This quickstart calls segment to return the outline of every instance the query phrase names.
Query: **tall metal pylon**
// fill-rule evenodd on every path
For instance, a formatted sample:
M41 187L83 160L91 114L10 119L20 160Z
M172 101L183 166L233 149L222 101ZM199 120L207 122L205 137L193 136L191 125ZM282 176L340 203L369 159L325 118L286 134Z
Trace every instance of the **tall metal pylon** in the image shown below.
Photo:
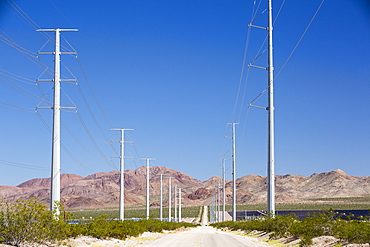
M124 172L125 168L124 163L124 159L127 158L124 154L124 142L125 144L124 137L124 132L130 130L135 130L133 129L112 129L110 130L116 131L120 131L121 133L121 141L119 141L120 145L120 156L117 158L120 158L120 187L119 206L119 220L124 220Z
M232 221L236 221L236 158L235 139L235 125L240 123L227 123L231 125L232 125L232 174L233 180L232 199Z
M273 84L274 78L273 55L273 44L272 33L273 29L272 10L272 0L268 0L268 29L267 27L268 33L268 194L267 211L273 215L275 214L275 177L274 172L275 168L274 141L274 86Z
M177 208L177 186L175 183L174 188L174 216L175 222L178 221Z
M169 181L168 188L168 222L169 222L173 221L171 219L171 213L172 209L171 202L171 179L174 177L168 177Z
M149 208L150 207L149 202L150 191L149 190L149 184L150 178L149 174L150 160L156 160L153 158L143 158L141 159L146 160L146 218L148 221L150 213Z
M60 81L77 81L74 79L60 79L60 54L76 54L76 52L60 52L60 31L78 31L78 29L61 29L57 28L55 29L39 29L35 31L43 31L41 32L51 31L55 32L55 52L39 52L38 54L54 54L54 96L52 109L53 109L52 146L52 156L51 179L50 202L50 210L55 212L56 214L60 214L57 204L60 203L60 171L61 167L60 162L60 148L61 144L60 137L60 109L62 108L60 105ZM51 81L49 80L37 80L40 81ZM73 107L62 107L65 108L75 108ZM47 107L37 107L40 108L49 108Z
M179 193L178 197L179 203L178 201L179 206L178 204L179 208L178 215L178 222L181 222L182 220L182 205L181 198L182 200L181 194L181 190L183 189L179 188L178 189L178 195Z
M225 183L225 159L222 159L222 174L223 186L222 191L223 189L223 200L222 198L223 204L222 219L223 223L225 220L225 216L226 210L225 212L226 200Z
M275 212L275 161L274 128L274 79L273 52L273 40L272 36L273 32L272 7L272 0L268 0L268 26L267 28L254 25L251 22L248 26L268 30L268 67L266 68L254 65L250 63L248 66L268 70L268 107L265 108L249 104L249 107L253 107L265 109L268 111L268 144L267 179L268 186L267 199L267 211L274 216Z
M217 205L217 222L220 222L221 221L220 217L221 219L220 214L220 188L221 190L220 182L220 178L218 178L218 182L217 193L218 196L217 201L218 202Z
M164 220L163 219L163 186L162 181L163 175L166 175L164 174L159 174L160 178L160 221Z

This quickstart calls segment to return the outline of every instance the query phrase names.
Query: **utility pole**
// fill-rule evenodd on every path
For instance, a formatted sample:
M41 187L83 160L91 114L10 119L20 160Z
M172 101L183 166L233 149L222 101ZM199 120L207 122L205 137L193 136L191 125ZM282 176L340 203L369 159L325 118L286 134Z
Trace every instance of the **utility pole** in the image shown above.
M249 67L254 67L267 70L268 72L268 107L266 108L249 104L249 107L254 107L268 110L268 153L267 176L268 189L267 196L267 212L273 215L275 214L275 177L274 173L275 168L274 141L274 79L273 52L273 44L272 33L273 29L272 10L272 0L268 0L268 26L267 28L254 25L251 22L248 26L268 30L268 67L266 68L249 64Z
M163 202L163 194L162 190L163 192L162 187L163 189L162 184L162 178L164 174L159 174L160 176L160 221L164 220L163 219L163 214L162 210Z
M232 173L233 181L232 200L232 221L236 221L236 158L235 153L236 155L235 144L235 125L239 123L227 123L231 125L232 125Z
M168 190L168 197L169 195L168 202L168 222L171 222L171 179L174 177L168 177L169 181Z
M225 159L222 159L222 169L223 185L223 205L222 220L224 223L225 219L225 209L226 199L225 184Z
M220 222L220 178L218 178L218 186L217 191L218 197L217 212L217 221Z
M181 195L181 188L178 188L179 192L178 190L179 196L178 195L179 203L179 210L178 215L179 213L178 218L178 222L181 222L182 220L182 213L181 209L182 205L181 198L182 200Z
M274 160L274 91L274 87L273 82L274 78L273 55L273 44L272 33L273 29L272 16L272 0L268 0L268 29L267 27L268 33L268 157L268 194L267 211L274 215L275 213L275 189Z
M149 190L149 172L150 160L156 160L153 158L143 158L141 159L146 160L146 218L148 221L149 217L149 213L150 215L149 208L149 193L150 195Z
M119 220L124 220L124 170L125 168L124 163L124 159L126 158L124 155L124 142L125 144L124 137L124 131L129 130L134 130L132 129L112 129L110 130L116 131L120 131L121 133L121 141L119 141L120 145L120 157L119 155L120 161L120 187L119 206Z
M60 202L60 149L60 109L62 108L60 105L60 81L77 81L74 79L60 79L60 54L76 54L76 52L60 52L60 31L78 31L78 29L61 29L57 28L55 29L39 29L35 31L43 31L41 32L51 31L55 32L55 52L40 52L37 54L54 54L54 90L53 111L52 146L52 157L51 180L51 189L50 210L55 212L58 216L60 212L57 205L55 204ZM37 80L40 81L51 81L49 80ZM49 108L47 107L38 107L41 108Z
M175 223L177 218L178 220L177 213L177 186L175 183L174 188L174 215Z
M214 206L215 198L213 194L212 199L212 200L210 208L210 222L213 223L214 223Z

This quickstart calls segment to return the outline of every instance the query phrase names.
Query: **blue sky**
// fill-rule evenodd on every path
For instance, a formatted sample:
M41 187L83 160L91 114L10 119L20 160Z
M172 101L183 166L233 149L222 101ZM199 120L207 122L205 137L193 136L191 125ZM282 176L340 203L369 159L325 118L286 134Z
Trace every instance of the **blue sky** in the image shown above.
M135 142L126 144L126 155L135 159L126 159L126 169L135 169L145 163L140 158L157 158L151 164L170 167L202 180L221 174L221 158L227 158L226 164L230 173L230 154L231 140L223 137L231 135L229 122L237 122L237 178L249 174L266 175L267 153L267 111L246 106L267 86L267 73L263 70L245 67L241 76L247 37L249 41L245 60L247 64L256 56L267 32L253 27L248 36L248 27L254 5L252 0L156 1L105 1L7 0L0 2L0 110L0 185L16 185L29 179L50 176L51 150L51 135L46 126L51 126L51 110L40 109L38 114L34 112L35 106L49 106L39 101L46 95L51 101L52 87L51 82L34 83L44 70L33 61L39 61L52 68L52 55L39 55L39 60L18 51L3 41L11 39L20 46L34 53L53 50L53 44L35 28L79 28L78 32L62 32L63 50L70 49L69 42L78 53L78 59L69 55L62 55L62 75L71 77L69 70L78 80L78 86L63 81L62 103L66 106L77 106L78 114L64 110L62 114L62 143L67 150L62 149L62 173L72 173L84 176L97 172L118 169L118 160L110 157L117 156L118 144L119 136L110 128L133 128L125 138ZM370 117L368 107L370 103L370 4L366 1L325 1L317 15L285 67L281 69L323 0L306 1L285 1L274 27L274 50L275 76L281 70L275 81L276 174L293 174L306 175L339 169L356 176L370 176ZM266 26L267 16L265 12L253 24ZM266 53L255 61L255 65L266 66ZM283 1L275 0L273 7L275 17ZM267 106L266 93L254 104ZM254 13L260 14L267 6L264 0ZM40 78L51 78L51 74L45 73Z

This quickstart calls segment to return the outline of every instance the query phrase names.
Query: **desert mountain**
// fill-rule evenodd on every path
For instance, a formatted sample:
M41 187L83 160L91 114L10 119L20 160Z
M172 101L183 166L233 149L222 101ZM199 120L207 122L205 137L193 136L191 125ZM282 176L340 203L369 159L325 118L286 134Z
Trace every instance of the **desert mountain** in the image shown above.
M370 177L357 177L351 176L339 169L334 171L317 174L313 174L309 177L298 175L276 175L276 201L302 201L309 198L340 197L349 197L370 195ZM61 174L61 201L68 208L93 208L114 207L118 206L120 177L118 171L96 173L85 177L72 174ZM183 201L184 205L201 205L210 203L221 178L213 177L203 182L176 170L160 166L150 168L150 200L152 205L159 205L160 183L160 178L159 174L163 174L164 205L168 204L168 177L172 177L171 184L182 189ZM50 178L37 178L25 182L15 187L11 186L0 186L0 198L4 200L13 201L20 199L24 200L33 197L38 197L44 204L49 204L50 190ZM237 194L237 204L266 201L267 182L266 177L254 175L247 175L236 180ZM146 167L140 167L135 170L125 170L125 205L144 205L146 189ZM227 203L231 204L232 186L232 181L226 181L226 193Z

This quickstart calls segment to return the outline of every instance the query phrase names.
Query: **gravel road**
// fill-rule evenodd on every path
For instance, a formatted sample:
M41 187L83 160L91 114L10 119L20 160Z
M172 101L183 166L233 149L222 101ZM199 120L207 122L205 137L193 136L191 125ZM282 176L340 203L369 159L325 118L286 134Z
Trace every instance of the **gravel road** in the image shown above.
M150 242L144 243L142 246L180 247L224 247L228 246L239 247L243 246L258 247L266 247L267 245L256 240L250 237L242 236L231 233L221 231L211 227L207 226L202 226L200 227L194 228L188 231L180 232L172 234L164 235L160 238Z

